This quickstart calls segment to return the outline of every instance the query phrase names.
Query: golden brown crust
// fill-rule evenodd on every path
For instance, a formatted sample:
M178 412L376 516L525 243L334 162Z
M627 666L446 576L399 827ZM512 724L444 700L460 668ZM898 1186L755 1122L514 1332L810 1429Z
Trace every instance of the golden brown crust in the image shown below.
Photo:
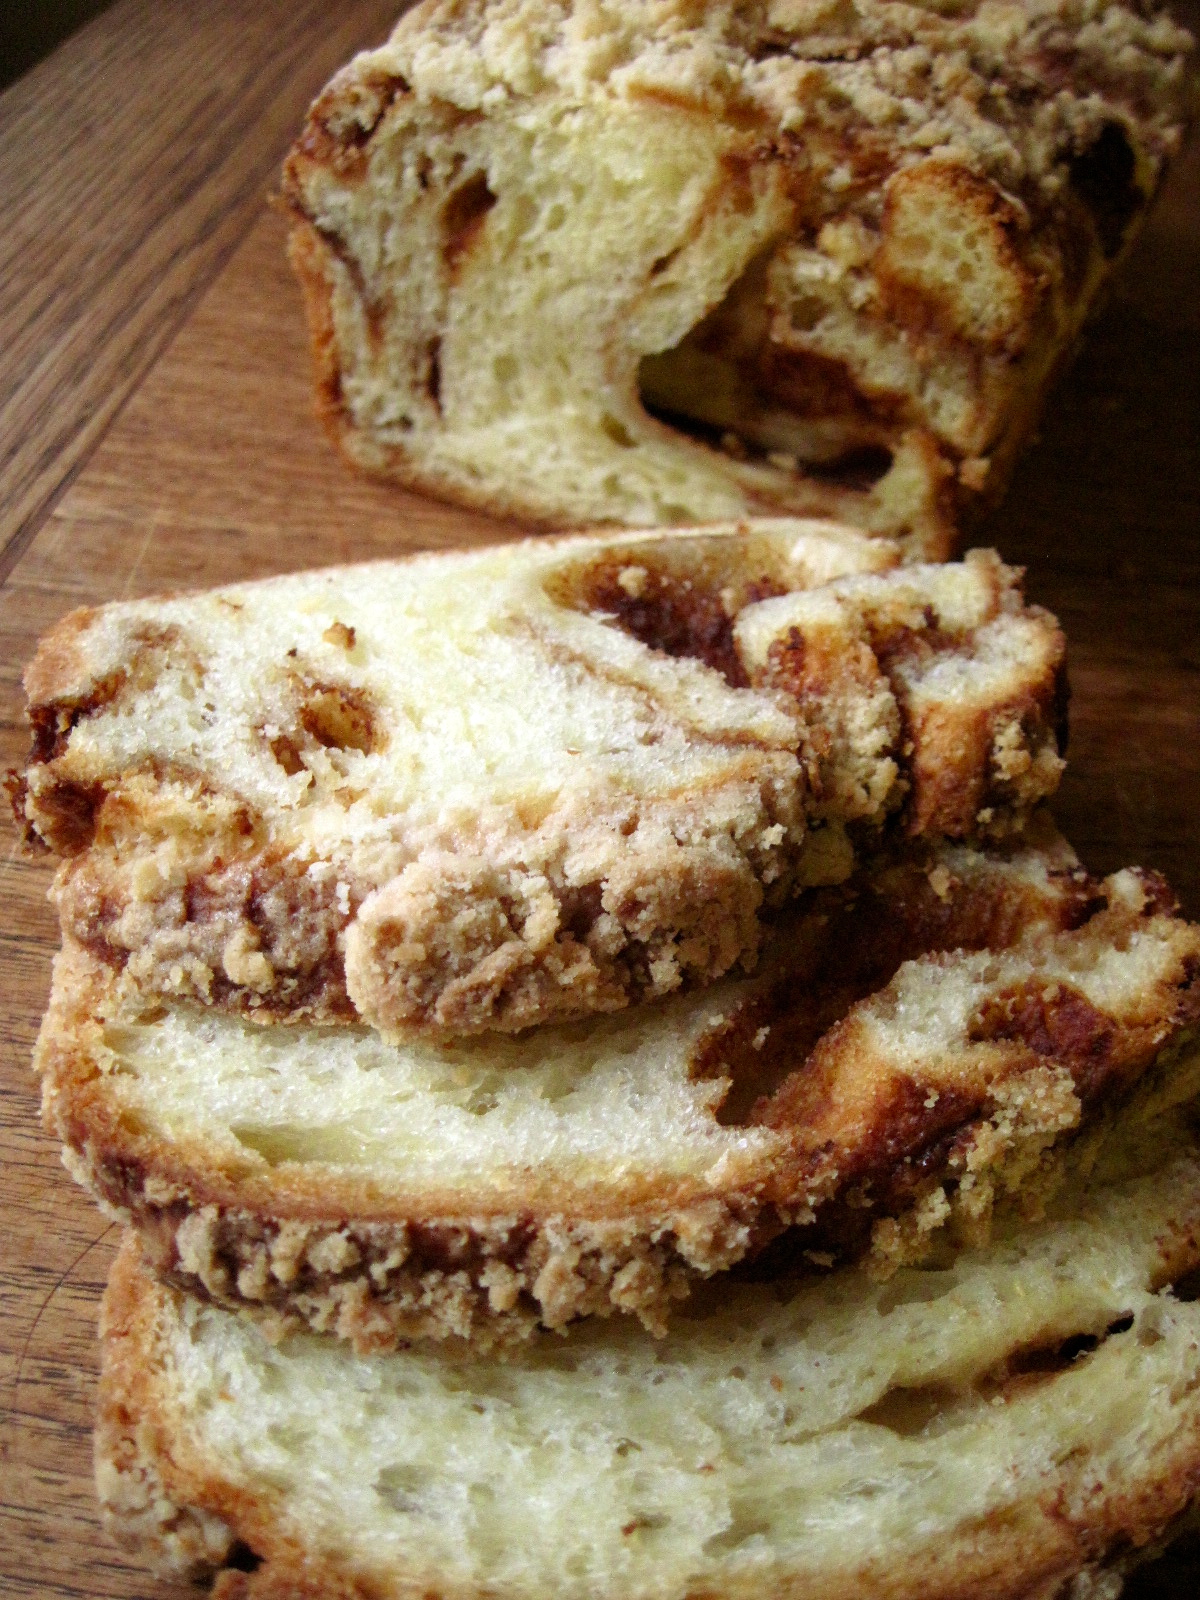
M327 1162L232 1167L211 1158L202 1138L164 1131L123 1113L104 1070L99 1024L110 983L105 969L68 944L37 1050L47 1123L64 1142L71 1171L144 1234L160 1271L225 1303L255 1306L379 1349L414 1336L503 1343L584 1315L631 1311L657 1331L689 1284L787 1237L777 1249L826 1261L869 1253L878 1271L923 1256L940 1237L986 1238L993 1210L1016 1194L1034 1208L1057 1179L1058 1158L1080 1126L1124 1099L1200 1019L1200 931L1165 914L1161 882L1124 873L1101 887L1069 870L1044 890L975 885L916 862L791 934L776 964L693 1050L691 1073L728 1080L719 1120L774 1133L759 1157L729 1176L574 1181L546 1166L519 1184L415 1189ZM978 967L963 1020L914 1060L911 1044L888 1043L891 1010L926 986L945 999ZM1135 995L1106 1010L1058 973L1118 959L1129 940L1160 950ZM963 948L1015 952L992 976ZM917 950L957 952L910 961ZM1019 943L1032 918L1042 930Z
M332 248L312 225L291 208L292 224L289 232L288 249L289 260L300 282L313 355L315 376L315 398L318 414L335 442L339 442L346 423L336 343L336 332L332 309L333 281L329 265Z
M238 1538L250 1533L261 1545L270 1540L277 1508L271 1494L258 1484L252 1493L239 1488L192 1450L171 1401L159 1348L162 1295L143 1266L135 1237L127 1235L114 1263L102 1303L99 1330L103 1359L94 1442L97 1487L105 1529L121 1548L144 1555L159 1574L203 1580L239 1556ZM234 1587L226 1592L236 1595L238 1574L230 1572Z
M203 1578L221 1564L233 1548L234 1538L227 1521L214 1509L175 1503L168 1489L172 1452L181 1445L155 1381L162 1373L146 1359L158 1341L155 1294L142 1266L136 1240L128 1234L117 1254L101 1306L99 1331L103 1360L94 1439L94 1452L97 1489L107 1532L123 1548L149 1557L156 1571ZM204 1499L221 1498L220 1486L213 1480Z
M31 703L47 703L68 700L76 686L88 677L87 652L83 642L95 616L96 607L78 607L62 618L40 639L34 660L26 668L23 680L26 694Z

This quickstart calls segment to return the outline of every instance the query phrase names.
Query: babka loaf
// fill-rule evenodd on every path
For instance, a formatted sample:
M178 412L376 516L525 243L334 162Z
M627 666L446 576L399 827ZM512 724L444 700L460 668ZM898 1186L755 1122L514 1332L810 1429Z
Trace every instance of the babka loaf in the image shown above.
M1116 1600L1123 1574L1175 1527L1200 1485L1200 1303L1173 1298L1168 1286L1200 1264L1200 1164L1186 1118L1159 1117L1111 1171L1077 1185L1044 1222L1009 1228L989 1247L880 1283L850 1272L815 1282L721 1283L658 1343L634 1325L592 1325L563 1340L544 1334L503 1362L476 1356L459 1364L419 1348L366 1359L310 1334L271 1345L248 1320L173 1292L150 1274L127 1239L105 1296L97 1478L107 1525L118 1540L162 1573L217 1576L216 1600L403 1600L433 1593L468 1600L758 1600Z
M819 1267L864 1256L879 1273L986 1236L997 1206L1038 1210L1080 1135L1163 1077L1200 1091L1200 930L1176 918L1161 880L1129 871L1096 883L1054 837L985 854L962 846L914 847L817 901L776 935L757 975L582 1023L451 1043L383 1041L373 1030L343 1026L264 1028L219 1011L153 997L139 1009L116 997L112 969L69 941L61 955L37 1053L47 1125L65 1142L67 1167L116 1215L137 1225L160 1272L191 1291L380 1348L421 1336L482 1349L593 1313L632 1312L656 1332L696 1280L769 1251Z
M452 500L558 525L685 523L767 512L833 515L904 539L910 549L940 560L971 506L997 493L1096 292L1131 235L1181 134L1187 37L1157 5L1090 0L969 0L951 5L884 0L426 0L403 16L386 45L357 57L321 94L285 167L284 194L293 219L291 253L306 294L323 416L353 462Z
M117 968L131 988L290 1021L366 1020L387 1033L503 1031L615 1009L754 964L765 919L805 887L842 881L885 834L994 838L1014 829L1058 782L1064 643L1053 617L1022 602L1017 575L983 551L958 564L896 568L896 548L834 526L781 520L752 528L566 539L303 574L173 599L134 601L71 614L45 638L25 678L36 739L16 806L32 835L66 857L55 891L65 933Z

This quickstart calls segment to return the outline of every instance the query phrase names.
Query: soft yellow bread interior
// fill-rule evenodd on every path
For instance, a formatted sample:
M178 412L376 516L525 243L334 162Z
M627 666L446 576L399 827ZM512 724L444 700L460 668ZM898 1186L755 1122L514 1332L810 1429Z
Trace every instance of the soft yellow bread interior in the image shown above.
M719 985L701 994L578 1024L443 1046L418 1040L393 1046L365 1028L262 1028L219 1013L179 1006L104 1028L102 1050L111 1052L112 1094L122 1108L158 1135L202 1143L212 1161L234 1168L348 1167L417 1199L427 1190L479 1212L595 1190L614 1194L651 1178L700 1180L717 1167L727 1178L780 1141L767 1130L724 1130L712 1114L726 1087L720 1079L691 1080L688 1067L698 1039L725 1015L731 996Z

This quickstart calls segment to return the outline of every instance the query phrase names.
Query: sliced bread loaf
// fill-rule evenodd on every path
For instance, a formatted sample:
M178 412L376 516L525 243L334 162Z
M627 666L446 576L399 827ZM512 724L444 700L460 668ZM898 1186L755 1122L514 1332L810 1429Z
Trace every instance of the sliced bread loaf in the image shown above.
M1043 1222L1005 1228L989 1247L879 1283L851 1272L808 1283L720 1284L658 1342L633 1325L591 1325L562 1340L544 1334L503 1363L476 1356L459 1364L419 1349L366 1358L312 1335L269 1344L249 1320L173 1292L150 1274L127 1239L105 1296L97 1480L109 1531L161 1573L218 1574L217 1600L404 1600L433 1593L465 1600L762 1600L1115 1600L1122 1573L1169 1532L1200 1486L1200 1305L1173 1298L1167 1286L1200 1264L1200 1163L1186 1117L1126 1129L1110 1169L1076 1185Z
M817 0L654 0L427 0L406 13L385 46L357 57L319 97L285 168L284 193L293 217L292 257L305 289L324 417L352 461L450 499L565 526L617 522L638 526L781 512L836 515L940 560L970 507L998 491L1096 292L1142 215L1184 120L1186 35L1155 5L1059 0L1008 6Z
M1003 836L1058 784L1064 643L1053 617L1022 602L1017 575L983 551L956 565L896 568L897 550L835 526L781 521L745 527L552 541L291 576L177 599L135 601L72 614L45 638L25 678L36 739L16 805L33 836L68 858L55 888L64 929L141 991L243 1010L262 1020L363 1019L385 1030L461 1034L610 1011L754 964L764 919L804 887L843 881L885 828L914 835Z
M218 1011L177 1002L122 1003L108 967L68 940L37 1050L47 1124L65 1142L67 1166L117 1215L137 1225L158 1268L180 1286L379 1348L424 1335L484 1347L592 1313L633 1312L656 1331L696 1280L771 1249L817 1267L867 1254L878 1271L986 1236L997 1205L1041 1205L1080 1131L1165 1079L1197 1089L1200 1053L1191 1039L1200 1009L1200 930L1171 915L1160 881L1129 871L1098 884L1079 871L1064 845L981 854L959 846L913 852L842 891L826 890L807 914L780 932L758 975L582 1023L446 1044L414 1039L389 1045L375 1031L345 1027L266 1029Z

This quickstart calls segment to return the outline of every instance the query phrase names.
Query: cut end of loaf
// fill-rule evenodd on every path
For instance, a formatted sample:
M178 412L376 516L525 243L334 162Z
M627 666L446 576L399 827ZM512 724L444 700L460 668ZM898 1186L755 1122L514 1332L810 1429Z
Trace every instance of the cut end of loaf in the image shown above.
M1065 5L995 15L987 6L941 14L872 1L844 13L766 5L587 12L570 3L479 3L465 10L429 0L402 19L388 44L353 61L318 99L284 172L295 266L305 290L324 417L357 464L451 499L548 523L666 523L765 513L828 514L903 540L911 554L942 560L978 506L994 500L1102 281L1134 232L1182 129L1185 32L1133 8L1107 7L1104 24Z

